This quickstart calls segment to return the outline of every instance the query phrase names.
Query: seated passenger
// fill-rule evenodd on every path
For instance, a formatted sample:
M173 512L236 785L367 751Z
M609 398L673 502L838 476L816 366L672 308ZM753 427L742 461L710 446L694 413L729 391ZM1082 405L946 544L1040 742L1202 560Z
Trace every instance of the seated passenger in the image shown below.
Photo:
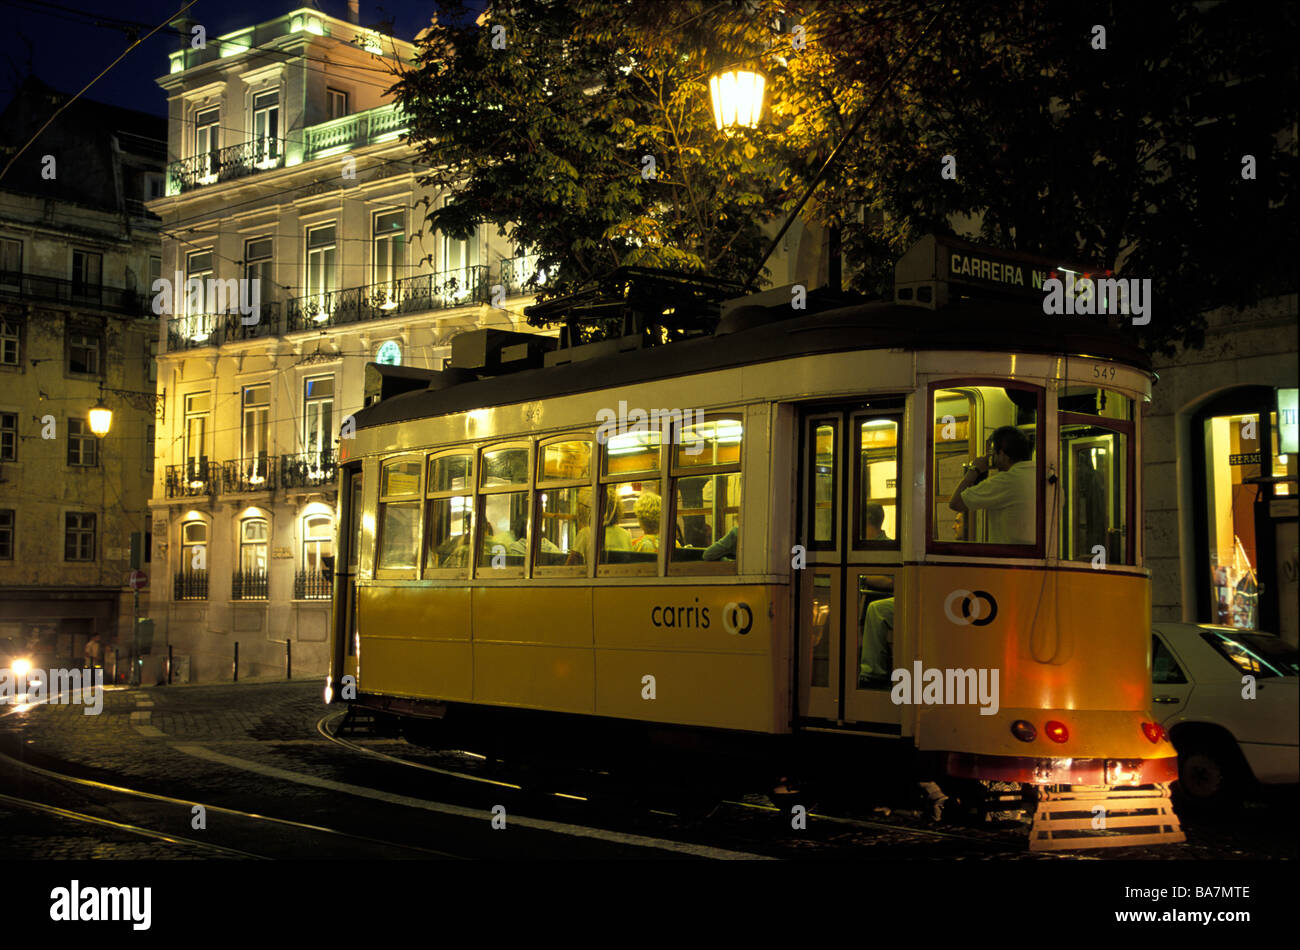
M864 509L865 526L864 541L888 542L892 541L882 529L885 513L883 507L877 503L868 503Z
M616 492L611 488L606 491L606 503L603 515L604 533L604 551L631 551L633 547L631 537L627 530L616 524L619 513L619 504ZM589 523L591 519L590 492L587 493L585 506L582 490L579 494L578 521L581 526L575 538L574 546L567 563L572 564L585 564L585 557L590 545L591 535Z
M860 667L860 678L864 680L889 680L891 673L892 646L895 611L895 599L890 597L874 601L867 606L863 627Z
M708 561L721 560L735 560L738 540L738 524L736 524L720 539L711 544L702 554L701 558Z
M657 553L659 544L659 531L662 503L660 496L652 492L643 491L637 501L634 510L643 534L633 545L633 551L640 553Z

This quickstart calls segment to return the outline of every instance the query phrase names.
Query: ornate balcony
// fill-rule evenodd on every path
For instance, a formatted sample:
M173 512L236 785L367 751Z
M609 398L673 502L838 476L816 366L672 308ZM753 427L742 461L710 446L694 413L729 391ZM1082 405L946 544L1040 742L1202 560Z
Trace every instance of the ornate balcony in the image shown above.
M216 493L220 467L211 463L205 457L197 460L191 459L184 465L170 465L166 467L165 480L166 497L171 498L211 495Z
M262 455L255 458L226 461L222 466L221 491L227 494L266 491L275 489L275 469L267 455Z
M267 571L253 571L249 572L235 571L232 576L231 600L267 600L269 584Z
M396 138L407 130L408 120L396 103L386 105L301 129L304 161L305 161Z
M336 463L331 449L320 452L281 456L280 473L280 484L283 489L297 489L325 487L332 488L335 482Z
M174 573L174 600L180 601L193 600L208 600L208 575L207 571L184 570Z
M170 318L168 326L168 352L210 346L218 346L231 342L279 335L280 302L261 302L257 322L245 325L243 313L205 314L187 314Z
M295 573L293 598L298 600L307 599L314 599L327 600L331 597L332 589L330 576L321 571L308 571L300 570Z
M284 139L259 138L250 141L173 162L168 165L168 195L180 194L202 186L237 179L267 169L283 167L285 158Z
M441 273L417 275L386 283L326 292L290 299L287 312L287 333L387 318L405 314L447 309L487 302L489 287L487 266L475 265Z
M110 311L136 317L154 317L148 292L106 286L78 281L11 271L0 271L0 296L9 296L31 300L42 300Z
M537 288L526 286L533 277L538 277L537 287L544 286L547 274L538 270L538 255L533 254L510 258L501 258L498 271L499 282L505 289L507 296L515 296L527 293L535 293Z

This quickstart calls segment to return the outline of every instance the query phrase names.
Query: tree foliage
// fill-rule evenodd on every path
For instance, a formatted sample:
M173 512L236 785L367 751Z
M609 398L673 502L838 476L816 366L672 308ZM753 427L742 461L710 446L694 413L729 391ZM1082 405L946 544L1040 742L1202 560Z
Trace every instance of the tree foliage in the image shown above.
M1200 340L1203 310L1222 304L1248 305L1267 293L1293 292L1295 119L1294 7L1212 3L1062 3L1045 0L990 0L980 3L811 3L596 0L490 1L476 24L433 26L422 39L419 63L396 86L433 182L457 190L446 207L432 209L431 226L462 235L477 223L494 223L555 273L544 292L564 294L623 264L666 267L743 280L760 264L767 238L858 119L863 119L803 213L808 220L842 228L846 266L855 289L889 295L893 263L921 234L962 232L987 244L1079 262L1154 281L1155 317L1140 338L1155 348ZM719 65L759 66L769 76L769 111L761 128L728 137L714 130L707 77ZM956 161L956 180L939 175L948 155ZM1254 156L1256 178L1241 176L1245 155ZM439 23L462 22L447 8Z

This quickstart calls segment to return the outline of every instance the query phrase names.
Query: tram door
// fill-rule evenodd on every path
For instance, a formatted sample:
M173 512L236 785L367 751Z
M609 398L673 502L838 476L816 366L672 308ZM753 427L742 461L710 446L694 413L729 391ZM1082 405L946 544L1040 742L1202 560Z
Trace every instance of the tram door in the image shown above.
M902 396L838 406L806 409L801 415L799 543L806 549L806 568L800 572L798 691L799 716L808 725L833 725L857 731L898 736L901 716L889 697L895 649L894 625L901 620L903 597L899 534L901 511L898 501L904 402Z
M343 496L340 507L343 516L338 525L337 557L334 578L334 624L336 660L340 676L346 670L346 659L356 656L356 620L357 612L356 579L358 568L361 534L362 472L355 468L347 468L342 479Z

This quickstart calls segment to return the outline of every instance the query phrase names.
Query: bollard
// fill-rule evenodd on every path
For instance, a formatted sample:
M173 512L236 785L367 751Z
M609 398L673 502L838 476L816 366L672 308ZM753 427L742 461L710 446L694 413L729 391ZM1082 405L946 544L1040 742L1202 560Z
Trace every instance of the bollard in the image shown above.
M233 677L234 682L238 682L239 664L239 645L238 641L234 641L234 654Z
M287 638L286 643L286 679L291 680L291 642Z
M167 674L166 681L167 686L172 684L173 656L173 645L168 644Z

